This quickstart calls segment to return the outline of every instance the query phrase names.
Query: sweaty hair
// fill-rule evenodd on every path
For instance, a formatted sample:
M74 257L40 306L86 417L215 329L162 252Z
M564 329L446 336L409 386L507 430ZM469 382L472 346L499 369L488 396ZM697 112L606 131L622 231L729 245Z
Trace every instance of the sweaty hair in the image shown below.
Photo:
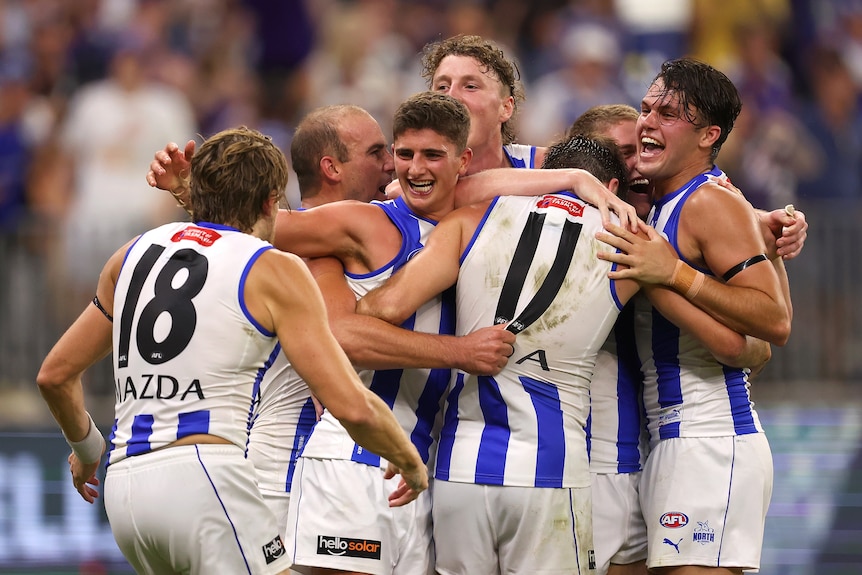
M525 99L523 87L520 80L520 74L515 64L506 58L503 51L495 44L477 35L459 35L428 44L422 49L422 76L427 80L429 89L434 90L433 78L442 60L449 55L471 57L479 63L481 71L497 79L506 91L506 96L513 97L515 111L510 119L502 124L501 129L503 144L509 144L515 141L515 130L514 121L519 105Z
M456 145L458 154L467 147L467 140L470 128L470 115L464 104L452 97L441 93L429 92L421 92L405 100L398 108L395 113L393 123L393 135L396 140L405 132L409 130L417 130L430 129L443 136Z
M568 130L565 137L570 138L579 135L588 135L605 133L617 124L623 121L637 121L640 113L631 106L623 104L614 104L610 105L598 105L590 108L575 120Z
M653 83L661 78L664 88L661 97L673 94L679 98L680 111L684 118L698 128L714 125L718 126L721 132L712 149L711 160L715 160L722 145L726 140L742 107L740 96L735 86L726 75L707 64L691 58L681 58L664 62Z
M628 185L627 171L616 144L612 139L601 136L590 136L576 135L553 144L548 148L542 165L542 169L559 168L580 168L589 172L606 185L615 177L620 183L616 195L622 195L627 191Z
M288 182L288 164L282 151L266 136L255 130L243 127L222 131L207 139L191 159L190 199L193 206L195 220L230 225L246 233L250 232L257 221L265 214L264 207L267 200L275 195L280 199L283 195Z
M315 109L302 119L296 129L290 147L290 155L293 169L296 174L301 197L305 198L314 196L319 192L322 184L320 173L320 161L325 155L334 157L340 162L349 161L349 151L339 136L338 127L341 120L353 114L368 114L364 109L353 105L333 105Z

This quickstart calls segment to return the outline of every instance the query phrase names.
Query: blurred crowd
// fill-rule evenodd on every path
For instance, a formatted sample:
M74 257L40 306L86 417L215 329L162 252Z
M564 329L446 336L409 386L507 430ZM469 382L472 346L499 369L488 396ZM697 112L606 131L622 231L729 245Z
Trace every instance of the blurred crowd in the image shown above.
M793 202L802 208L822 200L859 200L862 191L862 0L395 0L1 0L0 5L0 242L7 246L0 300L41 281L59 291L42 303L78 312L90 296L100 267L110 253L135 234L162 221L183 217L171 198L148 187L143 177L155 151L169 141L200 139L232 125L249 125L269 134L287 152L294 125L306 112L321 105L349 102L369 109L388 134L393 109L407 96L425 88L419 69L419 53L426 42L460 33L478 34L496 41L517 61L526 95L517 120L519 142L547 145L588 107L605 102L636 105L663 60L687 54L711 63L728 74L741 91L744 111L717 161L756 206L772 209ZM0 316L5 327L28 319ZM288 198L299 205L295 178ZM11 316L24 305L9 306Z

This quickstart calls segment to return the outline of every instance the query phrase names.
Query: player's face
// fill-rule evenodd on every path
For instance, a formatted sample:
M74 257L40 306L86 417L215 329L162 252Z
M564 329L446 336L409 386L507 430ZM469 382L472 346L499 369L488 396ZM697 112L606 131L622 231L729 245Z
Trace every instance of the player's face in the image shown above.
M370 115L354 114L345 118L339 128L339 134L348 150L348 161L342 164L344 172L345 198L367 202L376 199L385 200L384 187L392 181L394 169L393 160L379 124Z
M472 57L455 55L449 55L442 59L432 78L431 90L447 94L464 103L470 113L471 125L468 141L468 147L478 149L501 138L501 125L509 119L514 111L514 98L508 95L508 90L491 70L483 70L479 62Z
M430 129L408 130L396 138L394 145L395 172L402 189L402 197L415 213L437 221L454 208L454 190L459 177L465 174L471 155L470 149L458 150L456 145L444 136Z
M700 171L699 166L702 162L699 145L704 128L698 128L687 119L687 115L681 107L678 95L673 92L665 93L663 83L660 79L651 85L641 104L641 113L637 121L638 144L639 148L637 170L654 184L658 182L666 183L664 192L677 187L677 182L673 181L674 176L689 173L693 170Z
M629 188L624 199L636 208L638 216L644 220L648 215L651 208L651 200L649 195L648 180L641 175L637 168L638 154L637 129L636 120L623 120L610 127L604 135L614 140L620 150L626 167L629 180Z

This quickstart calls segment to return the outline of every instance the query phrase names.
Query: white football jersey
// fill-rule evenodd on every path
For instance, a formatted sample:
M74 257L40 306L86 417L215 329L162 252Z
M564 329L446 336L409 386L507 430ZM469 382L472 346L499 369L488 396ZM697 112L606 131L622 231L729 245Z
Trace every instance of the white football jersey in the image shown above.
M645 298L637 297L635 301L635 316L638 353L643 362L645 378L644 397L651 446L663 439L674 437L701 437L741 435L763 431L749 395L748 370L729 367L719 363L694 337L682 331L653 308ZM648 221L679 253L678 238L679 215L683 205L695 190L712 178L721 178L723 173L714 167L710 172L699 175L674 192L665 196L654 205ZM700 269L705 273L712 275L708 269Z
M446 481L513 486L548 487L586 487L590 482L584 429L589 411L589 386L598 350L607 337L621 307L608 274L611 263L597 259L596 252L613 250L593 237L603 227L599 211L569 193L531 197L501 197L494 200L463 255L457 286L458 336L495 323L505 323L518 334L513 356L500 374L490 377L458 373L447 397L435 476Z
M217 435L245 449L252 399L255 387L273 358L277 341L274 334L266 330L249 315L243 296L245 278L258 256L273 246L264 241L226 226L204 223L171 223L145 233L129 249L117 280L114 303L113 341L116 401L109 462L113 463L129 456L144 454L192 434Z

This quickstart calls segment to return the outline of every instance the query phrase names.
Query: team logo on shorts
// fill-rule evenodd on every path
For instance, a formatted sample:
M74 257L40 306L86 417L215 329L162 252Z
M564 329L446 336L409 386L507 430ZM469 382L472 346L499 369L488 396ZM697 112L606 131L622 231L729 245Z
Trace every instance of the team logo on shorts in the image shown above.
M591 549L588 552L588 557L589 569L591 570L596 570L596 566L595 551Z
M319 535L318 542L317 554L373 559L380 560L381 556L381 542L373 540L346 538L335 536L327 536Z
M678 512L667 512L662 515L660 519L660 524L664 527L674 529L683 527L688 524L689 518L684 513Z
M710 528L707 521L702 522L698 521L698 525L693 532L693 541L704 545L714 543L715 534L714 533L714 529Z
M279 534L274 539L262 547L265 559L267 564L270 564L285 554L285 547Z

